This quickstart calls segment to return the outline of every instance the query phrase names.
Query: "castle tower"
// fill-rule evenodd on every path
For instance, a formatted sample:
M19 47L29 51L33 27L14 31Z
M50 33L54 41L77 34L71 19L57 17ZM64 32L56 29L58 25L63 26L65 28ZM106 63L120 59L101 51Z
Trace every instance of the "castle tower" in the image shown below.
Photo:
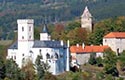
M49 40L50 40L50 35L48 33L47 25L45 23L41 33L40 34L40 40L44 41Z
M17 56L17 58L16 63L20 66L18 67L22 67L22 66L26 61L29 57L30 56L29 52L31 47L33 46L34 38L34 31L33 27L34 29L33 23L34 25L34 21L31 19L19 19L17 20L18 28L18 52L16 56Z
M82 15L81 16L81 27L86 29L87 31L92 32L92 16L88 9L88 7L86 6L84 11Z

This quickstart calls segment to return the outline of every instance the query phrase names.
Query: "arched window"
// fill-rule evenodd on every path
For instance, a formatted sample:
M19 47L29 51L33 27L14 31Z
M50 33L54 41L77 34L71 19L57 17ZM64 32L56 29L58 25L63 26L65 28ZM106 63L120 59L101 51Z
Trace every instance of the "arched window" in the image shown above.
M43 50L39 49L39 53L41 54L41 51Z
M57 53L54 54L56 55L54 55L57 60L59 57Z
M47 59L50 59L50 54L48 52L46 55Z

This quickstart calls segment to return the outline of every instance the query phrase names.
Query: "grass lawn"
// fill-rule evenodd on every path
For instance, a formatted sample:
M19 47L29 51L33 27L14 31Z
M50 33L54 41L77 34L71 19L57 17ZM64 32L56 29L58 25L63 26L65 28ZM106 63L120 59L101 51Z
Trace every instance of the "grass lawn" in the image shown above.
M13 40L0 40L0 45L2 45L6 46L11 44Z

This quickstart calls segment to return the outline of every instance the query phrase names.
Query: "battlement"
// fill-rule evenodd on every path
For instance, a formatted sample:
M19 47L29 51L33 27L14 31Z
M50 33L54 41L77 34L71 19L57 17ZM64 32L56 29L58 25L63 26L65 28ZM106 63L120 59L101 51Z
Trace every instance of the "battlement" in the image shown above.
M32 19L18 19L17 22L19 24L33 24L34 22L34 20Z

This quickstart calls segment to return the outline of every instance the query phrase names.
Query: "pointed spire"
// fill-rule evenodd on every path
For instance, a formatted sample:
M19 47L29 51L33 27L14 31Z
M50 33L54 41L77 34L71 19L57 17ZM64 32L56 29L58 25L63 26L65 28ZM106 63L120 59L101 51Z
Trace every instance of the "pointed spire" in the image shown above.
M44 26L42 30L42 33L48 33L47 25L44 23Z
M83 13L81 17L92 17L91 13L89 11L87 6L86 6Z
M47 24L46 25L47 21L45 17L44 23L43 30L42 28L42 33L48 33Z

